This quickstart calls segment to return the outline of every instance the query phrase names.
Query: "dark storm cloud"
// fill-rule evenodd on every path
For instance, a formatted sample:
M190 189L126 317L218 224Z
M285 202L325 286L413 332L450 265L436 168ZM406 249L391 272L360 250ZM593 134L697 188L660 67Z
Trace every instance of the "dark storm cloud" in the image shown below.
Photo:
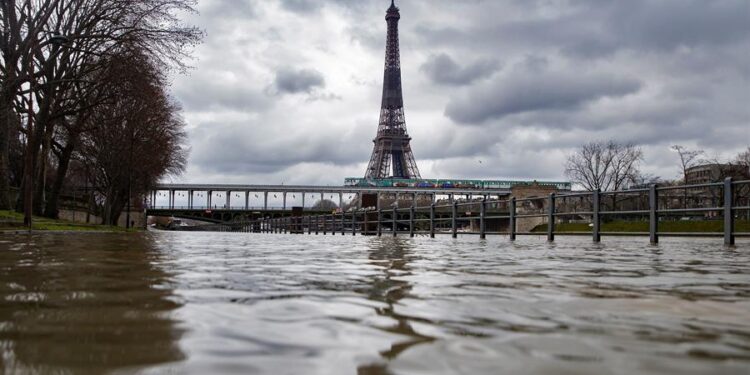
M499 62L495 60L485 59L480 59L463 67L456 63L448 54L443 53L430 56L426 62L420 68L435 83L451 85L464 85L469 84L477 80L488 77L498 70L500 66Z
M636 92L641 86L636 79L604 75L575 75L564 73L541 73L529 72L525 74L513 74L480 86L473 87L466 93L449 101L445 111L446 115L458 123L478 124L490 119L499 118L512 114L527 112L551 110L573 110L585 103L604 97L616 97Z
M687 1L683 0L661 0L645 1L633 2L613 2L610 6L607 21L612 23L611 34L621 36L626 44L636 48L647 48L660 51L666 51L682 46L694 47L701 45L713 45L731 43L746 38L750 32L750 2L743 0L706 1L702 0Z
M316 70L312 69L301 69L297 70L290 68L282 68L277 70L274 85L279 93L288 93L292 94L299 93L309 93L315 88L321 88L325 86L325 80L322 74Z
M744 0L711 1L695 0L634 0L630 1L573 1L569 6L560 5L548 16L519 17L498 22L475 23L468 27L423 23L416 27L424 42L439 45L449 45L463 49L490 48L494 46L549 47L583 58L608 56L618 50L645 50L668 52L680 47L719 46L746 40L750 29L750 2ZM532 15L535 8L530 5L523 8Z

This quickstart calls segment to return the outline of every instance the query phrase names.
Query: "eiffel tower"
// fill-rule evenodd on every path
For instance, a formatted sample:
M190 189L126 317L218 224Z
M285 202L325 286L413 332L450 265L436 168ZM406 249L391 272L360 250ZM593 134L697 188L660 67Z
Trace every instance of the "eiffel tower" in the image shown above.
M400 58L398 34L398 22L400 18L400 13L393 0L390 6L387 10L385 18L387 22L387 37L382 101L378 128L373 150L365 175L365 179L403 178L412 179L421 179L410 145L410 138L406 130L401 80Z

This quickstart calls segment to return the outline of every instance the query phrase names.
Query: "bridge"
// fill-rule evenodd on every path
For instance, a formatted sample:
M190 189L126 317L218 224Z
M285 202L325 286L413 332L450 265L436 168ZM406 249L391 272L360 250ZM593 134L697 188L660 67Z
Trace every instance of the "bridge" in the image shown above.
M332 202L337 197L339 210L346 207L344 196L349 196L349 206L359 209L364 206L378 208L384 199L402 200L409 199L413 202L428 199L433 203L441 196L452 202L456 199L472 200L476 197L501 199L510 196L510 189L482 189L426 187L377 187L343 186L289 185L195 184L159 184L151 192L146 203L146 214L152 216L171 216L217 223L241 220L290 216L293 207L297 207L308 214L330 213L331 208L316 207L306 203L306 198L322 201L328 196ZM281 195L280 205L269 204L269 196L276 198ZM251 196L263 201L251 205ZM295 203L287 201L290 194L294 196Z

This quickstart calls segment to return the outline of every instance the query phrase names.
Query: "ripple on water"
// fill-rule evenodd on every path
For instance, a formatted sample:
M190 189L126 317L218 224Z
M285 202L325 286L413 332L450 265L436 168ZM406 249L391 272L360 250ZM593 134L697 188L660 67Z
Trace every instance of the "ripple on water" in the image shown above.
M578 238L562 238L552 245L537 238L525 238L510 244L505 238L413 238L164 232L130 236L104 234L87 236L85 241L71 235L21 236L0 240L0 344L5 372L52 371L311 374L504 374L748 373L750 357L750 244L728 250L712 239L667 240L658 246L648 246L643 239L607 239L602 245Z

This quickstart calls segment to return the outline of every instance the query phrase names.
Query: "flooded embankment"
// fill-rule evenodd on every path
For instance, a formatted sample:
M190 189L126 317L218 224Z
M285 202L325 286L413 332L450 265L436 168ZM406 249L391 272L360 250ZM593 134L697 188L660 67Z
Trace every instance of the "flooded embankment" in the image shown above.
M606 239L601 245L584 238L562 238L547 244L542 237L524 238L512 243L505 238L407 238L224 233L155 232L134 234L65 234L3 235L0 239L0 373L54 372L300 374L639 374L746 374L750 364L750 244L746 241L733 248L722 247L715 239L666 239L658 246L647 245L647 238Z

